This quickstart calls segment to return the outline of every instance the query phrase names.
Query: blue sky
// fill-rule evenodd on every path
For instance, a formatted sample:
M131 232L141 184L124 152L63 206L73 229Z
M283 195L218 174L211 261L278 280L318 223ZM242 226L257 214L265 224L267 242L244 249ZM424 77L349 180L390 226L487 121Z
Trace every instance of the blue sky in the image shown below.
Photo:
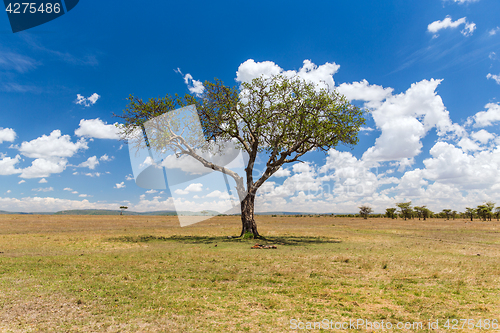
M315 83L327 82L369 113L357 147L338 147L326 154L315 152L305 155L304 163L287 165L266 183L259 193L257 210L265 211L354 212L360 204L369 204L379 213L399 202L409 200L437 211L448 207L460 211L490 200L500 205L500 109L498 98L500 87L500 3L494 0L348 1L201 2L177 3L100 2L83 0L70 12L57 19L26 31L12 34L6 12L0 22L0 211L50 211L91 208L115 209L124 204L137 211L173 209L173 200L167 191L142 189L134 183L127 145L117 139L112 112L119 113L125 108L129 94L144 98L195 91L197 82L220 77L226 84L237 85L256 76L282 72L300 75ZM217 209L227 199L213 188L186 185L177 198L176 208L184 210ZM203 204L192 205L194 196L205 199Z

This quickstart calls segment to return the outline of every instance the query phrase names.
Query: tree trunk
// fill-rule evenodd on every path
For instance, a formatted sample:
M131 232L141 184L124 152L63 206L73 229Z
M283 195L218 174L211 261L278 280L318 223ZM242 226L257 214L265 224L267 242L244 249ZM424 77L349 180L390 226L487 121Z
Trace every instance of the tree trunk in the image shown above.
M248 193L246 197L241 201L241 211L242 229L240 237L244 236L248 233L252 233L253 237L256 238L260 237L259 232L258 234L257 228L254 217L254 209L255 193Z

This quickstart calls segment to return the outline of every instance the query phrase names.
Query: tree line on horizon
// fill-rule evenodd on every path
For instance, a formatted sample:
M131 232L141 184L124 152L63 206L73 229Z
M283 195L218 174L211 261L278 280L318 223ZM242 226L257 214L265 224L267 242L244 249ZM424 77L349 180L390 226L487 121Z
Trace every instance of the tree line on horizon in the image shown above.
M374 214L373 217L385 217L393 219L400 217L406 220L412 218L412 219L416 218L425 220L428 218L446 218L448 221L451 217L453 220L457 218L470 218L471 222L475 217L484 221L488 220L491 221L493 217L500 221L500 207L495 207L495 203L488 201L481 205L479 205L475 208L466 207L465 212L460 212L450 209L444 209L438 213L433 212L424 205L422 206L416 206L412 207L411 201L408 202L396 203L397 208L387 208L385 214ZM367 205L359 206L360 211L358 215L366 219L368 218L373 211L373 209Z

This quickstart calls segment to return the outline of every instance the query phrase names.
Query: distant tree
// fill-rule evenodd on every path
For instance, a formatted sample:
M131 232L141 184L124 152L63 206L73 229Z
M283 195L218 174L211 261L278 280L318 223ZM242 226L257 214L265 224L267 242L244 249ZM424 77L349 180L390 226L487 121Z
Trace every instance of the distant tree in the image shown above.
M452 215L451 210L452 209L443 209L442 212L447 219L448 221L451 215Z
M488 219L491 221L491 218L493 214L492 211L494 207L495 204L492 202L487 202L482 205L477 206L476 211L477 211L477 215L485 221Z
M495 205L496 204L490 201L489 201L485 203L485 204L487 208L487 216L491 222L492 219L493 213L493 212Z
M411 200L410 202L402 203L397 203L396 206L399 207L401 215L404 219L405 221L408 217L409 218L412 216L413 210L411 206Z
M500 219L500 207L496 207L495 210L495 216L497 219L498 222Z
M124 210L128 209L128 207L126 206L120 206L121 212L120 210L120 215L123 215Z
M458 214L457 211L453 210L451 213L452 219L455 220L455 218L456 218Z
M470 220L473 221L473 218L476 212L476 209L472 208L466 207L466 213L465 211L466 216L470 217Z
M394 219L396 216L396 208L387 208L386 211L386 216L389 218Z
M359 207L360 211L359 215L360 214L365 219L367 219L368 215L373 212L373 209L371 207L364 205Z

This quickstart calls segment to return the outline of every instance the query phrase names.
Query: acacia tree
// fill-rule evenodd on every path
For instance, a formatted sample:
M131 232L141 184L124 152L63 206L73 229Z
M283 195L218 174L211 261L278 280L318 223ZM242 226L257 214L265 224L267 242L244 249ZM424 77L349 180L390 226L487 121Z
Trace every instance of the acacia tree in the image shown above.
M411 200L410 202L402 203L397 203L396 206L398 206L400 210L402 217L403 215L404 220L411 217L413 212L413 210L411 206Z
M121 138L125 138L144 125L148 120L177 108L195 104L206 141L221 144L237 141L237 147L247 153L248 161L243 178L229 169L206 160L185 140L178 136L162 142L171 143L175 138L176 156L189 155L206 167L226 174L235 180L237 192L240 200L242 228L240 237L250 233L255 237L259 237L254 215L255 195L262 184L285 164L295 162L306 153L315 150L326 151L340 144L354 145L359 141L357 136L360 126L365 123L362 110L354 106L343 96L334 90L324 89L297 77L288 77L281 75L253 79L251 83L242 83L240 87L228 87L219 80L204 83L204 91L201 97L186 95L182 98L176 95L157 99L150 99L147 103L134 96L129 96L129 104L122 115L114 115L125 120ZM254 179L254 168L258 153L267 158L265 168L258 179ZM160 150L165 147L150 147Z
M466 207L466 213L465 211L466 216L470 217L470 220L473 221L473 217L476 212L476 209L472 208Z
M394 219L396 216L395 211L396 213L396 208L387 208L386 211L386 216L389 218Z
M120 215L123 215L123 212L127 209L129 208L126 206L120 206Z
M371 207L364 205L359 207L360 211L360 215L366 219L367 219L368 215L373 212L373 209Z

